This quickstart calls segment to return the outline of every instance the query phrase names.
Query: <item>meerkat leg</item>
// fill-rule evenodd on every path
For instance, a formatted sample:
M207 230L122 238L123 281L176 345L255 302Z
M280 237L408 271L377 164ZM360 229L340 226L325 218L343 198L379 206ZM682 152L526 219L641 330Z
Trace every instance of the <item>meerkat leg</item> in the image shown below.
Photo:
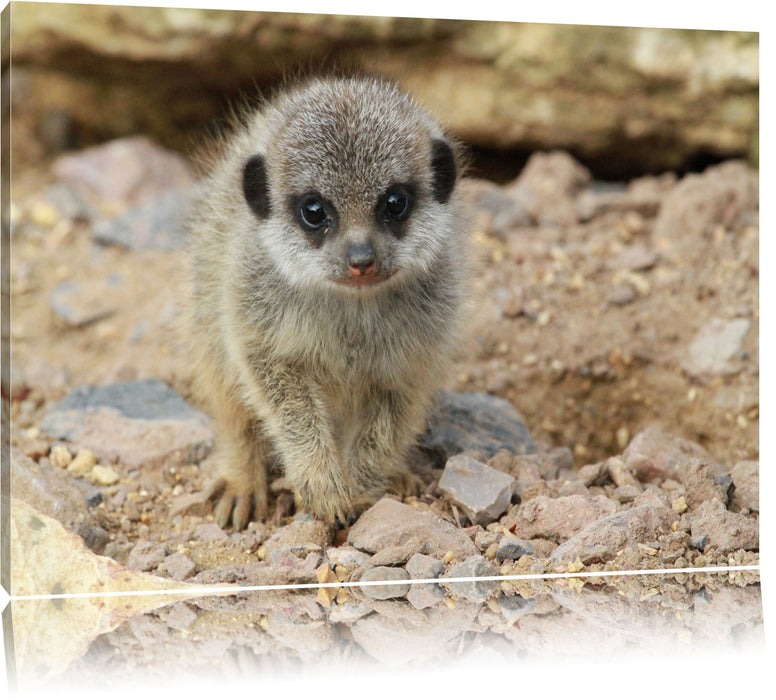
M353 491L348 473L345 469L338 451L327 409L321 390L303 374L291 368L267 362L262 358L252 358L254 371L261 380L251 390L256 408L263 421L276 452L281 459L286 477L290 480L302 502L314 517L332 523L336 520L346 523L353 510Z
M417 402L396 392L380 392L374 394L367 408L363 423L349 449L347 462L354 477L357 495L361 502L370 505L388 489L403 494L418 494L421 482L409 469L406 461L407 452L422 424L424 412Z
M230 520L236 530L243 530L251 519L260 520L266 516L268 501L266 467L269 456L269 447L255 421L248 416L244 409L232 405L231 410L224 410L216 418L217 440L217 460L220 479L218 486L221 490L214 508L214 518L219 527L226 527Z

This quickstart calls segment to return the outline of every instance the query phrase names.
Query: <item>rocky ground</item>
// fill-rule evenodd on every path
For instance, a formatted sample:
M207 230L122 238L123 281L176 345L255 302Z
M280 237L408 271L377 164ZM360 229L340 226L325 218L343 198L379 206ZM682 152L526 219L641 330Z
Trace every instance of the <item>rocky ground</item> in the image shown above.
M507 640L559 605L540 603L541 585L524 581L460 583L458 577L757 564L759 547L758 260L758 176L745 163L729 162L680 178L670 174L619 184L601 184L565 153L536 154L516 181L501 186L476 179L465 184L474 208L472 235L477 268L472 298L471 340L413 460L426 489L419 497L383 498L348 529L334 531L294 509L294 499L281 473L272 478L272 517L241 532L221 531L203 494L212 477L210 421L188 400L191 377L174 332L185 287L180 214L193 178L187 161L140 138L114 142L15 173L12 210L10 402L13 494L78 533L91 550L131 570L186 583L252 585L436 579L420 585L375 583L362 589L332 586L307 595L288 620L254 609L253 643L271 627L326 620L344 624L369 654L369 612L390 603L397 619L472 607L472 616L449 629L495 630ZM208 607L179 603L174 625L166 611L152 624L193 630ZM698 596L706 580L677 573L673 595L659 588L647 597ZM281 629L272 636L294 650L302 644Z

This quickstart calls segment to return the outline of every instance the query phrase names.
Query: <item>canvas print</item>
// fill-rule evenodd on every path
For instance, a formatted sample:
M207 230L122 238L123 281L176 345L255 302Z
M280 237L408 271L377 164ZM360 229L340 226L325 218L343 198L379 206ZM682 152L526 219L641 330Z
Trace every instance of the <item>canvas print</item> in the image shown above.
M257 674L268 665L291 670L322 657L401 666L496 648L511 654L573 653L567 636L585 628L586 648L696 647L721 641L749 648L762 640L759 577L759 36L756 32L194 9L12 2L3 14L3 585L14 601L6 610L16 683L36 685L82 680L109 658L130 674L142 658L151 676L166 664L218 672L230 657Z

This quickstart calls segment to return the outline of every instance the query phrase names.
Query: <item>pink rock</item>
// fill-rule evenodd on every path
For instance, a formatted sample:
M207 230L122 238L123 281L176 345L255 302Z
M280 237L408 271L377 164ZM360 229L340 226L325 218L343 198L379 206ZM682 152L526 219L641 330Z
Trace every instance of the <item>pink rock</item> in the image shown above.
M592 496L572 495L555 498L538 496L521 505L514 516L506 524L508 528L514 530L516 536L523 539L530 539L539 537L561 541L571 538L591 523L616 512L617 506L615 502L603 496Z

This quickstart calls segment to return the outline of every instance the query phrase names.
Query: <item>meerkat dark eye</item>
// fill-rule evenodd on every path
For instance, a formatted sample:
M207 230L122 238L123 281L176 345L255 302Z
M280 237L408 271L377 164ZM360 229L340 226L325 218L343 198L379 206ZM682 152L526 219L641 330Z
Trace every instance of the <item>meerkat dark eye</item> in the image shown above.
M318 195L306 195L299 203L297 211L297 215L302 226L309 231L313 232L325 227L331 223L331 217L327 211L327 207Z
M411 212L413 201L413 188L408 185L394 185L387 190L378 203L377 212L378 216L386 225L394 227L407 219Z

